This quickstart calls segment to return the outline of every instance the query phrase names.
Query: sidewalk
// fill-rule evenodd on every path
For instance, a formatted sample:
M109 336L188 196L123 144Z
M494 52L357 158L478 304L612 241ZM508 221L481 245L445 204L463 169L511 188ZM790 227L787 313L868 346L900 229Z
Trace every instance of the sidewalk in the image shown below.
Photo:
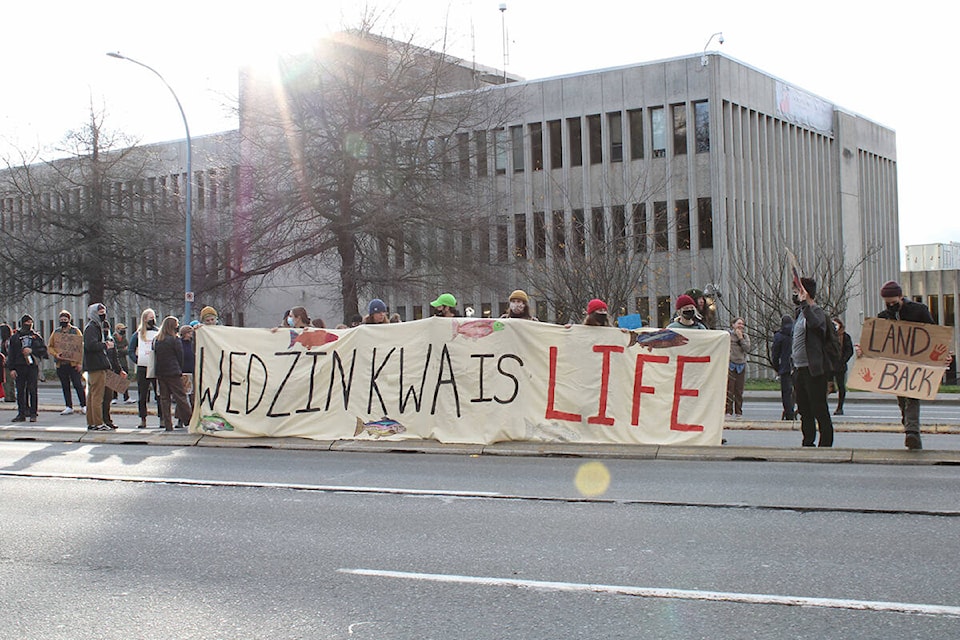
M37 423L11 424L10 420L15 414L15 404L0 402L0 441L64 442L94 444L137 444L167 446L190 446L293 449L342 452L385 453L395 452L436 454L604 458L684 461L756 461L917 465L960 465L960 426L928 426L923 429L925 450L909 451L903 448L902 428L899 424L841 423L836 424L835 448L800 448L799 422L741 420L725 422L724 432L729 444L720 447L702 446L622 445L569 443L504 442L487 445L471 444L445 444L434 441L311 440L302 438L220 438L178 430L170 433L159 430L155 410L150 411L149 429L138 429L137 405L114 404L111 411L119 428L114 432L87 432L84 414L61 416L62 405L40 405L40 418ZM766 393L778 399L778 392L748 392L755 399ZM862 401L849 394L848 401Z

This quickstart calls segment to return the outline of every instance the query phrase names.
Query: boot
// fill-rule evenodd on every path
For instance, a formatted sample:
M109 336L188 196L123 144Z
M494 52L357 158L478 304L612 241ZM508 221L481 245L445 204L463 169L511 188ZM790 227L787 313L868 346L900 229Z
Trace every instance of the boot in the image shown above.
M141 417L140 420L140 424L139 422L138 428L143 429L145 429L147 426L145 417Z

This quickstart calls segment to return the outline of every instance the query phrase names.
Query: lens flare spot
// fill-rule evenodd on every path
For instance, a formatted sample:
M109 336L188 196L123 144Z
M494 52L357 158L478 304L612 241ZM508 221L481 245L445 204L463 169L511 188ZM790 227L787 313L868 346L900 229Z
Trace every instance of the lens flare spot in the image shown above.
M583 463L577 470L574 482L576 487L580 494L586 497L594 497L599 496L605 493L609 487L610 481L610 474L608 469L603 463L596 461Z

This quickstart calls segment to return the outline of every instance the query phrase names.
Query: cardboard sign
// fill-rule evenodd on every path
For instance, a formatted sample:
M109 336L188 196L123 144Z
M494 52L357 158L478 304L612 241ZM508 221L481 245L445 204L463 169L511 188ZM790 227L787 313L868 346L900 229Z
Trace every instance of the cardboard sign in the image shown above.
M929 324L870 318L865 321L862 329L860 346L863 356L856 359L850 371L847 386L852 389L884 393L930 401L936 397L949 357L949 345L953 343L952 328Z
M489 443L505 441L720 445L730 341L727 331L668 329L629 331L610 327L566 326L509 319L432 318L412 322L341 329L278 330L209 326L197 332L194 411L191 431L223 437L292 436L319 439L431 439L446 443Z
M110 370L106 370L105 386L112 391L122 394L126 392L130 384L128 379Z
M75 333L58 333L56 336L56 352L55 357L71 362L81 363L83 355L83 337Z

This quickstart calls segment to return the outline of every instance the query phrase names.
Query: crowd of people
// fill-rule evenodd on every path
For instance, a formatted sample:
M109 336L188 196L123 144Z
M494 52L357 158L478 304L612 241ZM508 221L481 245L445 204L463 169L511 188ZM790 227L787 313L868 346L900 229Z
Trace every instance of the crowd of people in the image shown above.
M70 311L60 311L59 324L46 341L34 329L34 318L24 313L15 332L8 324L0 324L0 398L17 402L17 413L12 422L37 421L38 386L43 358L52 357L61 386L65 407L61 414L84 413L89 431L116 430L110 414L110 406L120 401L138 404L139 428L146 429L151 394L156 404L160 427L168 431L184 427L192 414L195 359L193 343L197 328L219 324L218 312L211 306L202 307L198 320L181 326L176 316L166 316L158 327L156 312L148 307L141 312L139 324L129 338L123 322L111 328L104 303L90 304L83 330L74 325ZM862 355L859 345L854 345L841 318L828 318L816 301L817 285L813 278L801 278L793 284L794 315L783 315L780 327L772 337L771 364L780 383L783 420L801 419L802 446L831 447L834 435L827 396L835 391L839 399L833 415L842 415L846 394L847 364L854 354ZM735 317L728 328L730 351L725 410L728 419L742 418L747 359L754 349L743 318ZM696 330L716 329L716 311L701 290L691 289L676 298L675 316L667 329ZM878 318L936 324L926 306L904 297L900 284L889 280L880 291L885 307ZM375 297L368 303L366 315L357 314L336 329L401 322L400 314L390 312L384 300ZM919 414L920 400L898 396L907 449L921 449ZM299 306L286 310L278 326L293 329L326 328L323 319L311 319L305 307ZM518 289L509 294L508 308L500 317L535 321L526 292ZM607 304L601 299L591 299L584 308L584 326L611 326ZM430 305L436 317L461 317L454 294L442 293ZM823 355L826 342L830 339L828 323L832 323L840 344L840 366L830 366ZM138 400L132 400L127 387L130 376L135 376ZM463 315L472 316L474 310L467 308Z

